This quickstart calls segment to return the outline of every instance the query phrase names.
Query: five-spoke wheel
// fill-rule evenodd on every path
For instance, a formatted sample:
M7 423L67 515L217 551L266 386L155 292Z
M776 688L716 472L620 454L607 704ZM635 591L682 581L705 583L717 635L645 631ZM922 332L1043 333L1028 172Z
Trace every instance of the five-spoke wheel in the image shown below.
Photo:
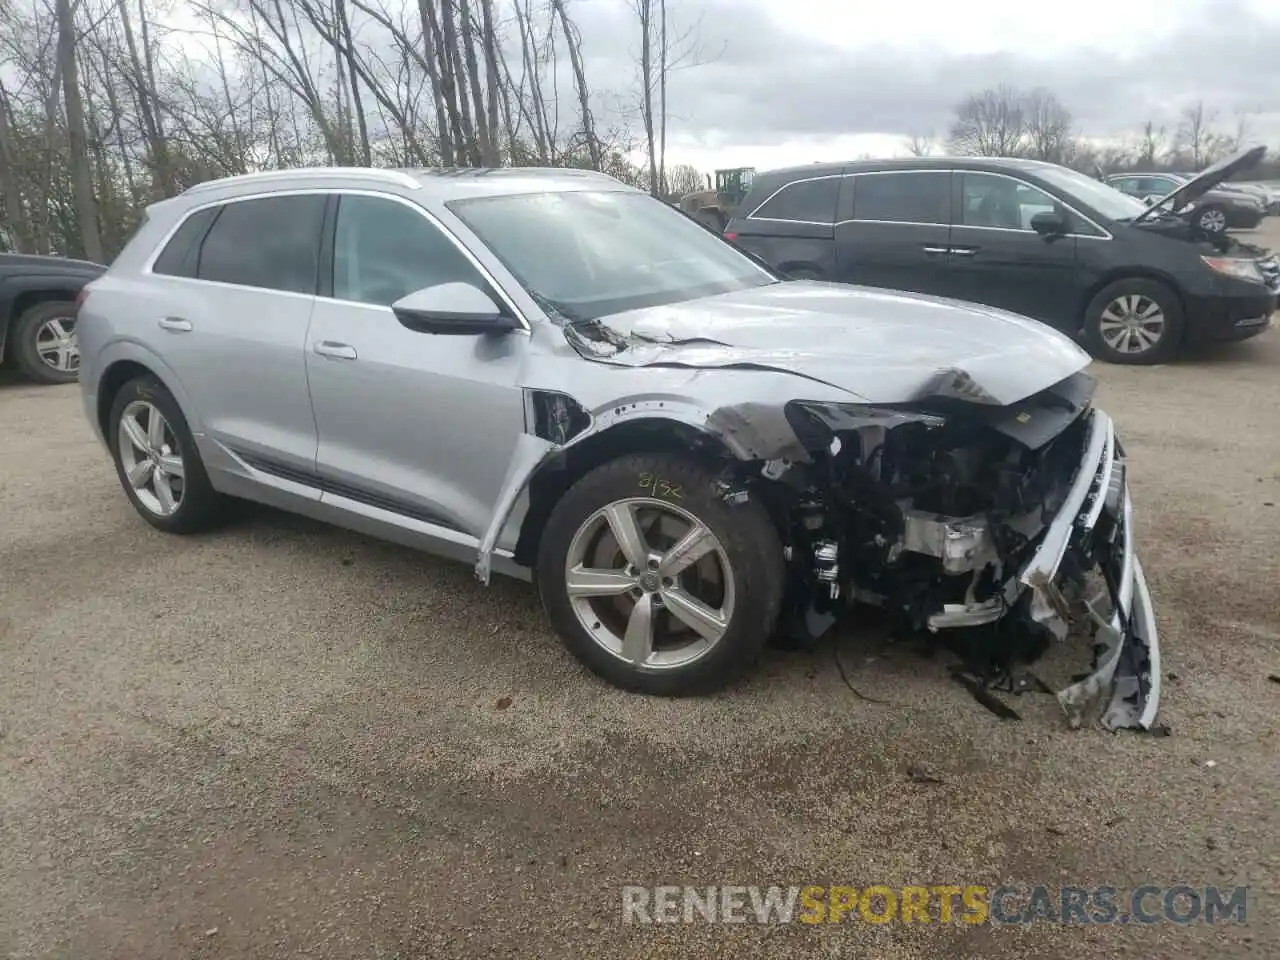
M168 532L187 533L205 529L217 518L222 502L209 480L190 430L175 399L160 381L150 376L141 376L124 384L114 397L106 423L106 436L121 484L137 510L151 525Z
M537 584L551 621L570 650L599 675L625 689L668 695L695 693L721 686L755 659L777 620L783 588L781 550L775 525L764 507L753 499L729 504L717 490L715 472L690 459L671 454L634 454L606 463L585 475L558 501L543 531L537 561Z

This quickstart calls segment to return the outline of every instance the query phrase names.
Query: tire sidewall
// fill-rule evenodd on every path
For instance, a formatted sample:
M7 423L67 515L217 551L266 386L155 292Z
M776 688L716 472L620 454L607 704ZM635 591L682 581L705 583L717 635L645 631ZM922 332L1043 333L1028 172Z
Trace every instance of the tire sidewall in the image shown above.
M49 367L40 357L36 347L38 332L45 323L52 319L58 318L70 320L74 324L76 317L75 305L72 301L55 300L40 303L26 310L18 317L11 330L15 359L20 370L28 379L44 384L62 384L73 383L78 380L78 373L65 373Z
M1178 297L1172 289L1161 282L1145 278L1127 278L1110 283L1095 295L1087 307L1084 326L1085 338L1091 353L1097 358L1114 364L1147 365L1167 362L1174 358L1181 346L1184 336L1183 311ZM1101 314L1112 301L1124 295L1138 295L1147 297L1159 304L1165 316L1166 328L1160 342L1152 349L1140 354L1127 354L1115 350L1102 339L1100 328Z
M137 512L155 528L168 532L189 532L203 525L214 505L216 497L202 464L195 442L180 408L168 389L157 378L145 376L128 381L117 393L112 403L107 423L106 438L120 484ZM184 477L182 500L177 509L169 516L158 516L141 502L126 475L122 462L120 450L119 424L125 408L134 401L145 401L156 407L168 422L183 461Z
M714 473L694 461L672 454L633 454L607 463L584 476L564 495L553 510L542 533L535 578L546 613L567 648L597 675L622 689L658 695L679 696L703 693L722 686L756 660L776 621L781 600L782 580L781 549L773 523L762 506L750 500L730 506L714 491ZM722 543L734 579L735 609L725 634L710 652L688 666L667 669L635 668L603 648L580 622L567 595L564 572L569 546L582 524L596 511L613 502L638 495L668 500L706 524ZM641 485L640 474L659 476L681 495L677 498L657 496Z

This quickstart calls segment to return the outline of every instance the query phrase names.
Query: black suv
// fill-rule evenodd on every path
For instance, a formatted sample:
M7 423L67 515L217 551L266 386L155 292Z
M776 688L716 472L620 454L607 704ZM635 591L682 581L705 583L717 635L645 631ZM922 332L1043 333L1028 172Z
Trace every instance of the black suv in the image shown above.
M1267 329L1280 287L1280 266L1270 253L1225 234L1210 235L1179 214L1225 177L1259 162L1266 148L1258 147L1224 160L1150 206L1090 177L1057 165L1029 160L930 158L811 165L757 174L739 212L726 226L725 237L796 279L829 280L957 298L1017 312L1083 337L1097 357L1119 363L1151 363L1169 359L1186 340L1245 339Z

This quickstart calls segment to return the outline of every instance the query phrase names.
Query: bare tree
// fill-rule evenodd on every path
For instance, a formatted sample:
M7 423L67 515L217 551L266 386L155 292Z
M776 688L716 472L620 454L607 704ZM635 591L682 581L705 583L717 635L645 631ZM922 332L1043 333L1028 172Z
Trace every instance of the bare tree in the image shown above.
M1210 161L1221 146L1221 139L1214 129L1217 116L1216 111L1206 107L1202 100L1184 108L1181 112L1177 136L1178 147L1183 151L1194 168L1198 169Z
M603 154L590 104L590 99L581 52L581 38L576 26L567 15L565 8L565 0L551 0L552 8L562 27L571 62L580 110L581 132L588 150L592 168L599 170L603 168Z
M1137 161L1142 167L1155 168L1168 150L1167 134L1163 126L1158 127L1149 119L1144 125L1142 135L1139 141Z
M57 30L57 59L62 78L67 128L68 156L80 235L86 258L102 263L105 257L97 220L97 205L94 194L87 139L86 127L76 52L76 30L71 0L56 0Z
M924 134L914 133L907 138L904 145L910 155L917 157L925 157L930 155L934 147L933 137L931 133Z
M952 146L959 151L980 156L1021 156L1028 147L1028 125L1023 96L1015 89L1002 85L967 97L958 105L951 131Z
M1062 163L1072 134L1072 121L1070 113L1052 93L1043 88L1036 88L1024 96L1024 110L1029 153L1033 158L1048 162Z

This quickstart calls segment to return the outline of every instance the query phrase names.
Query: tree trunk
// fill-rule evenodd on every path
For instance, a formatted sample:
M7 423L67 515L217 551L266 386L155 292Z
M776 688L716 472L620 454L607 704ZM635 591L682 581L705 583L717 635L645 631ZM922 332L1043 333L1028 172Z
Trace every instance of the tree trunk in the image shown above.
M76 209L84 252L87 258L100 263L105 260L97 219L97 206L94 197L81 92L78 83L78 72L75 50L75 28L70 0L56 0L57 32L57 58L62 76L67 128L69 161Z
M586 139L593 169L601 170L603 165L601 148L596 135L594 123L589 101L589 93L576 29L565 12L564 0L551 0L554 14L559 18L569 51L579 103L583 134Z
M484 93L480 82L475 33L472 22L469 0L457 0L461 34L461 42L467 80L470 87L471 102L474 106L474 115L476 135L476 152L479 157L479 165L490 167L497 166L496 158L489 124L484 105Z
M4 195L5 220L13 236L17 253L33 253L29 227L26 220L20 185L20 178L14 162L14 146L12 132L11 108L7 92L0 83L0 190Z

